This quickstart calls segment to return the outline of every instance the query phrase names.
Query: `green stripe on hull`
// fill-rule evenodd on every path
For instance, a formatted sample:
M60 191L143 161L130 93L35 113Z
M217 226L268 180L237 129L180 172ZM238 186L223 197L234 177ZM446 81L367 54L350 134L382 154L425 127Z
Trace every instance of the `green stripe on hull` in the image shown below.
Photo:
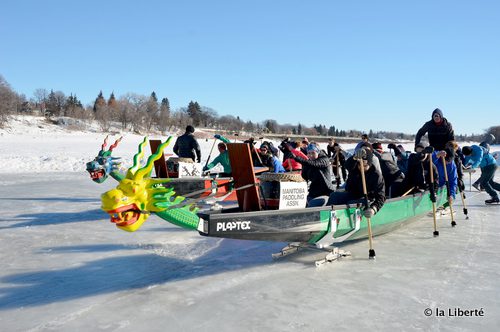
M410 221L427 213L432 210L432 203L430 199L430 194L427 193L420 196L420 195L397 198L387 201L379 212L375 216L371 218L371 223L373 235L379 235L390 231L398 227L404 223ZM349 232L355 227L353 217L356 208L345 209L337 210L338 226L333 238L337 238ZM359 231L348 238L351 240L367 237L368 233L366 219L363 217ZM437 196L437 201L436 206L442 206L447 200L444 190L439 190Z

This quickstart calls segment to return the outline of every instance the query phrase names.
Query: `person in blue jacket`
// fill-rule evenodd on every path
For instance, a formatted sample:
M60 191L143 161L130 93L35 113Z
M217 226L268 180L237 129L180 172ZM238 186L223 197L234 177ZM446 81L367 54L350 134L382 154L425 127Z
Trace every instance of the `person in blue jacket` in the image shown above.
M438 186L441 187L446 184L446 175L448 177L449 189L449 194L454 200L456 196L456 190L458 182L457 169L454 161L455 155L452 149L447 149L440 151L434 151L432 155L433 159L433 163L435 164L438 171L439 177ZM445 176L444 168L441 157L445 157L447 173Z
M500 184L494 181L494 178L497 167L496 160L483 147L477 145L465 146L461 149L465 157L464 167L468 167L475 168L480 167L481 171L481 185L492 198L484 201L487 204L499 203L500 201L497 191L500 191Z
M259 151L260 157L264 165L265 166L269 167L270 172L275 173L283 173L286 171L282 164L276 156L274 156L270 147L267 143L263 143L260 147Z

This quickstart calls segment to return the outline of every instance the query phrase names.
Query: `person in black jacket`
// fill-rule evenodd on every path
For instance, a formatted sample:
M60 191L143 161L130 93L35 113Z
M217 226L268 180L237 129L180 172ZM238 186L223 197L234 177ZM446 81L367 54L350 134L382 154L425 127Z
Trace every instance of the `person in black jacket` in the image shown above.
M194 161L200 163L201 161L201 152L200 147L198 143L193 134L195 130L193 126L188 125L184 134L178 137L173 148L173 152L182 158L190 158Z
M348 175L345 188L345 192L338 191L331 194L327 205L343 205L353 201L359 201L364 199L361 170L359 166L359 161L362 160L365 174L367 194L369 202L365 208L363 213L365 217L370 218L380 210L384 204L386 199L385 194L385 186L384 179L381 173L373 164L374 157L372 152L368 147L363 147L354 153L356 154L346 160L346 167L348 170Z
M431 178L430 173L431 172L430 168L432 164L432 168L434 183L434 187L437 188L439 176L436 165L429 162L430 154L425 152L423 143L418 143L415 149L415 153L410 154L408 161L408 169L403 182L403 191L405 192L409 191L412 193L418 193L430 189Z
M330 193L334 191L334 187L332 184L332 176L331 172L330 161L326 154L314 143L310 143L307 148L307 157L310 159L304 159L298 156L298 151L294 149L288 143L287 147L287 151L293 155L293 159L302 165L302 176L306 181L310 182L309 190L307 198L308 207L317 206L323 206L327 201Z
M447 119L443 117L443 112L437 107L432 113L432 119L424 124L418 131L415 138L415 147L420 142L422 137L427 133L430 146L434 147L434 149L440 151L445 149L445 144L450 141L455 141L454 132L451 123Z
M385 185L385 193L387 197L397 197L403 194L403 187L404 174L399 168L396 162L393 158L391 152L384 152L382 146L381 142L376 142L372 144L374 156L378 158Z
M345 162L346 158L339 144L333 138L329 138L327 148L327 154L331 161L332 165L332 171L336 178L337 186L341 185L340 184L340 177L337 178L337 174L342 174L342 179L345 183L347 176L347 172L345 166ZM338 156L340 169L337 171L337 154Z

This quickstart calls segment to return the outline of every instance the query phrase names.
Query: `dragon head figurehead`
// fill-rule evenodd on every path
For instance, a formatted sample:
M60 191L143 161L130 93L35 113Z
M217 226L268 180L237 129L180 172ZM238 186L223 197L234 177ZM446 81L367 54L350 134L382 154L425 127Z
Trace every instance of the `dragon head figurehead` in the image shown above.
M86 169L89 173L91 178L94 182L101 183L105 181L112 172L117 172L121 163L121 158L116 158L111 156L113 149L117 147L118 143L121 141L122 137L116 140L115 143L110 146L109 150L105 150L108 142L108 137L107 135L98 154L93 161L86 163Z
M140 161L144 155L144 148L147 144L147 136L139 146L138 152L134 157L134 161L133 166L129 168L125 177L120 182L116 188L106 192L101 196L102 204L102 209L111 216L111 222L116 224L117 227L123 230L132 232L136 230L141 226L151 213L157 212L165 210L168 206L182 202L185 198L181 196L175 197L175 193L172 188L167 188L165 185L171 180L165 179L153 179L149 177L151 171L153 167L153 163L161 157L164 148L169 145L172 138L171 136L163 143L158 148L157 152L149 157L145 165L140 168Z

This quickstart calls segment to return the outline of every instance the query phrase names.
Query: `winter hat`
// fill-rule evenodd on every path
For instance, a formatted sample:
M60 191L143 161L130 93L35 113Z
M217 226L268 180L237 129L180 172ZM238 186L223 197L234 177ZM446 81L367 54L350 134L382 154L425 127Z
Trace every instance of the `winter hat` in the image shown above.
M256 144L256 143L253 137L248 138L250 139L244 141L244 143L250 144L251 146Z
M366 154L367 155L363 156L363 160L367 160L368 165L372 165L373 161L373 152L368 148L363 148L366 152Z
M376 143L372 143L372 145L373 149L379 151L377 152L382 152L383 148L382 149L382 144L379 142L374 142Z
M443 112L438 108L436 108L432 113L432 118L435 114L439 114L442 119L443 117Z
M267 142L265 142L260 145L260 149L264 148L268 150L270 150L269 146Z
M195 130L193 126L189 125L186 127L186 132L189 133L194 133Z
M484 142L482 142L478 145L482 147L485 149L489 152L490 148L490 145L486 142L482 141Z
M447 148L445 149L446 155L445 159L449 161L450 160L454 160L455 156L455 154L454 150L450 149L451 148Z
M315 144L309 144L307 147L307 152L309 152L313 151L319 154L320 152L320 151L319 147Z
M466 156L471 155L472 153L472 148L469 146L464 146L462 149L462 153Z
M418 147L419 148L425 149L425 147L423 143L419 143L415 145L415 151L416 153Z

